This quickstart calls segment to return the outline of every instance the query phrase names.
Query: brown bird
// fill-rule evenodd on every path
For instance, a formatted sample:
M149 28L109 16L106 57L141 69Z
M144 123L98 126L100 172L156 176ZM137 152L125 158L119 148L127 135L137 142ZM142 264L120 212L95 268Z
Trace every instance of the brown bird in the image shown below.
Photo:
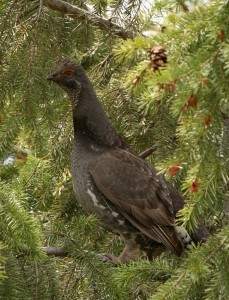
M65 90L71 99L72 103L74 134L74 145L71 158L71 168L74 192L79 202L88 214L92 213L98 216L104 226L111 231L120 235L125 240L125 246L118 258L108 253L105 257L116 264L138 259L141 250L145 251L150 259L155 246L160 243L179 256L183 253L184 243L189 243L191 239L186 230L178 228L174 225L175 214L183 205L183 199L180 193L166 182L161 176L157 175L157 171L145 161L131 151L130 147L127 143L115 130L108 119L98 99L91 83L80 64L66 61L59 65L55 72L47 77Z

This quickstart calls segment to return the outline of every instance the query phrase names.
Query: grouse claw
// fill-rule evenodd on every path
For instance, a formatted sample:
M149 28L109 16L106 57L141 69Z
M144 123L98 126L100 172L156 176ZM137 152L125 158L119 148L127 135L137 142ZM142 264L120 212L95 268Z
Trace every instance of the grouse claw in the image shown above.
M98 254L98 259L105 263L110 265L112 266L116 266L120 263L118 257L115 256L111 254L107 253L102 253L104 254Z

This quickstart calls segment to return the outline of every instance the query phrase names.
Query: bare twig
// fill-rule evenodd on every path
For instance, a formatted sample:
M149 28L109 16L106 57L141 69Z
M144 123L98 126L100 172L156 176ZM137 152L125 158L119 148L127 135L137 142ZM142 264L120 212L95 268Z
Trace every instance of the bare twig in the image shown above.
M155 146L151 146L151 147L145 150L139 154L140 157L144 159L151 155L156 149Z
M56 247L51 246L47 247L42 247L41 249L46 255L51 256L64 257L68 256L68 252L62 247Z
M188 5L184 2L186 1L180 1L179 4L184 12L187 12L185 13L189 12L189 10Z
M38 298L39 287L39 283L40 279L39 281L40 276L39 271L39 267L37 263L35 263L35 268L36 280L36 284L35 299L37 300Z
M225 157L228 157L229 151L229 116L225 114L224 121L224 139L226 147L226 153ZM224 199L224 217L225 221L229 221L229 198L228 194L225 194ZM229 191L229 181L226 185L226 190ZM227 160L227 168L229 165L229 160Z
M100 28L100 29L110 31L124 39L131 38L133 38L133 33L127 30L126 30L117 24L111 21L98 16L91 12L85 10L74 5L68 3L61 0L44 0L44 5L48 7L53 10L61 12L63 14L65 14L72 18L75 18L82 21L87 21L94 24Z

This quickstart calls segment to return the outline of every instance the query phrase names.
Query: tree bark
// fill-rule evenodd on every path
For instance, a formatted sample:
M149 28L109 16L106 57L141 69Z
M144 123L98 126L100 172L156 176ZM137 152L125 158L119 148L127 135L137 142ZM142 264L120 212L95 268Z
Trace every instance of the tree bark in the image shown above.
M91 12L85 10L74 5L68 3L61 0L45 0L44 3L45 6L48 7L53 10L60 12L69 16L69 17L77 19L83 21L87 21L97 26L101 29L104 30L109 31L122 38L122 39L133 38L134 34L130 31L126 30L117 24L111 21L98 16Z

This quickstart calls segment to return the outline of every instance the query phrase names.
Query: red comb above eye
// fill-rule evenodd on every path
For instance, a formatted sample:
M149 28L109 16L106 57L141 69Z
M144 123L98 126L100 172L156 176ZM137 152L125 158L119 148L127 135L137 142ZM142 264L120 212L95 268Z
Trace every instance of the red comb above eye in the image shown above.
M62 74L69 72L73 73L76 71L74 69L70 68L65 68L62 72Z

